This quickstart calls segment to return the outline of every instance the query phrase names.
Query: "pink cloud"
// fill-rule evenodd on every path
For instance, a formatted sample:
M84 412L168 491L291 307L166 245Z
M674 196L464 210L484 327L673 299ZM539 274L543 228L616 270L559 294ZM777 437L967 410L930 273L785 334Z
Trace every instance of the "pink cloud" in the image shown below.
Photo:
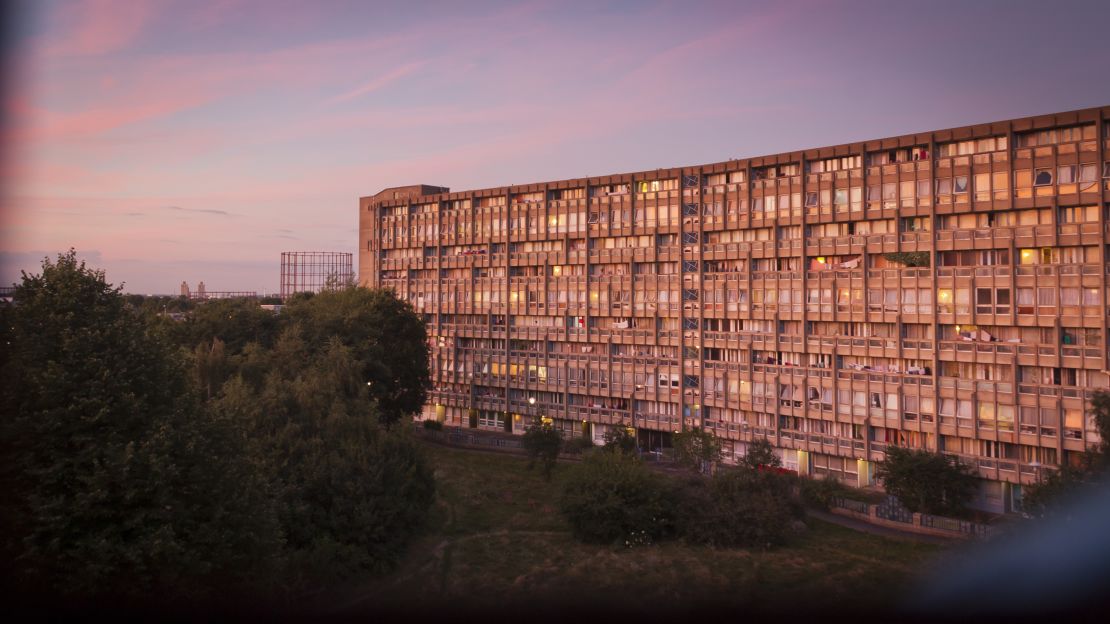
M47 55L60 57L101 55L122 49L137 38L152 15L153 4L146 2L138 2L130 0L81 0L73 5L58 5L50 19L60 21L68 26L64 35L52 37L51 42L46 48Z

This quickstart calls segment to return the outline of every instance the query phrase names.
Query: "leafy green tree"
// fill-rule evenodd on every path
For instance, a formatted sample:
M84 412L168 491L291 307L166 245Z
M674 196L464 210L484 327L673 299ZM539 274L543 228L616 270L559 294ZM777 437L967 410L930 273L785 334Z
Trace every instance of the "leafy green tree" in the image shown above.
M972 469L960 462L957 458L929 451L892 446L887 449L884 460L876 465L876 476L881 480L886 491L897 498L910 511L937 514L961 515L976 488L976 477Z
M721 461L722 453L720 442L714 434L696 426L689 430L674 434L672 440L676 460L683 465L703 473L711 473L715 466Z
M551 475L564 444L561 434L549 424L537 421L527 427L521 441L522 448L526 451L529 458L528 468L532 469L538 460L541 466L545 479L550 480Z
M774 452L773 448L769 441L765 438L758 438L749 443L746 455L739 460L739 466L754 470L758 470L764 468L780 468L782 464L780 459Z
M279 331L279 319L274 313L261 308L255 299L239 298L213 300L198 304L182 322L168 321L165 328L174 343L191 350L201 343L209 344L215 339L221 341L229 354L239 353L251 341L268 347Z
M311 297L292 299L280 316L284 325L299 325L310 348L317 349L333 337L338 337L359 363L361 378L377 405L379 421L387 425L420 411L425 403L430 383L428 337L424 323L409 303L399 298L390 290L350 287L339 290L322 292Z
M270 476L283 534L288 565L283 578L297 592L313 591L354 575L385 570L394 565L431 504L435 485L427 462L405 428L388 431L379 426L361 372L361 367L351 350L335 336L316 351L303 338L299 325L285 328L270 350L249 348L238 362L249 374L234 375L212 402L215 410L238 422L248 423L257 454Z
M277 564L279 537L266 483L245 452L247 441L241 424L200 409L172 349L149 332L142 318L105 279L103 272L87 269L73 251L43 262L41 275L24 275L14 294L15 305L4 311L4 351L0 374L0 399L6 407L0 429L4 461L0 474L6 498L3 532L4 549L15 558L19 586L36 588L48 594L195 597L266 583Z
M648 469L636 458L627 453L590 453L578 464L571 467L565 481L559 504L576 537L584 541L598 543L619 543L626 546L645 545L669 535L673 529L673 514L670 494L662 476Z
M637 441L632 429L621 426L611 426L604 434L604 449L608 452L615 452L629 454L635 454L637 450Z

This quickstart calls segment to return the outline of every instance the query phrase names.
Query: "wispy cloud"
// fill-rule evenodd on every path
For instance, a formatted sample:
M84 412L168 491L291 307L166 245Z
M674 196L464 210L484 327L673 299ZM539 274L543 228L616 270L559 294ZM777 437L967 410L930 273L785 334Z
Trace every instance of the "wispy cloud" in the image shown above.
M223 210L213 209L192 208L188 208L172 205L168 206L165 206L165 209L175 211L201 213L214 214L224 216L232 216L232 213Z
M397 80L415 72L427 64L427 60L422 60L405 64L390 71L374 79L351 91L333 98L328 101L329 104L333 104L347 101L372 92L379 90Z
M153 5L148 2L135 2L131 0L83 0L72 4L57 4L48 19L59 25L65 35L52 37L46 51L49 56L64 57L76 57L100 55L117 51L132 43L140 34L152 15Z

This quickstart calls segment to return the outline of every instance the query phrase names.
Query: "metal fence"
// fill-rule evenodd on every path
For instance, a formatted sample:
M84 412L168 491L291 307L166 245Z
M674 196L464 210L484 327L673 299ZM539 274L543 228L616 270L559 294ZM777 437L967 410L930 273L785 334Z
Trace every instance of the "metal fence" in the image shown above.
M913 513L904 507L898 499L892 496L888 496L884 501L876 506L876 516L883 519L909 524L913 524Z
M453 445L475 446L508 449L521 449L521 440L501 437L477 435L454 431L418 430L420 435L430 439Z
M871 508L875 508L874 516L882 519L979 538L990 538L996 533L995 527L970 521L921 513L916 516L920 519L915 522L915 514L906 509L895 497L889 497L881 503L876 505L851 499L837 497L832 499L831 506L867 516L871 514Z
M838 497L832 499L832 506L844 509L865 515L869 515L870 511L870 504L864 502Z
M983 538L990 537L993 533L993 529L991 526L968 521L927 514L921 514L921 526L960 533Z

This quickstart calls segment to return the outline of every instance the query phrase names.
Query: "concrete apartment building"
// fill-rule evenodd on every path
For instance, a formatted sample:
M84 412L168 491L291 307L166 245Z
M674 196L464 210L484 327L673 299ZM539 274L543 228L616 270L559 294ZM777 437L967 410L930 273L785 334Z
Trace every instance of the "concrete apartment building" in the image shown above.
M1097 436L1085 409L1092 390L1109 387L1107 341L1108 207L1110 188L1110 106L703 165L461 192L425 185L392 188L360 200L360 283L394 289L427 319L432 344L434 389L423 417L471 428L520 432L534 418L549 419L568 435L600 437L609 426L634 427L643 448L667 447L672 432L699 425L721 437L727 458L741 456L752 439L765 436L780 451L785 465L808 475L832 475L856 486L872 483L874 464L891 445L944 451L976 467L983 480L978 506L1000 511L1020 506L1021 486L1076 458Z

